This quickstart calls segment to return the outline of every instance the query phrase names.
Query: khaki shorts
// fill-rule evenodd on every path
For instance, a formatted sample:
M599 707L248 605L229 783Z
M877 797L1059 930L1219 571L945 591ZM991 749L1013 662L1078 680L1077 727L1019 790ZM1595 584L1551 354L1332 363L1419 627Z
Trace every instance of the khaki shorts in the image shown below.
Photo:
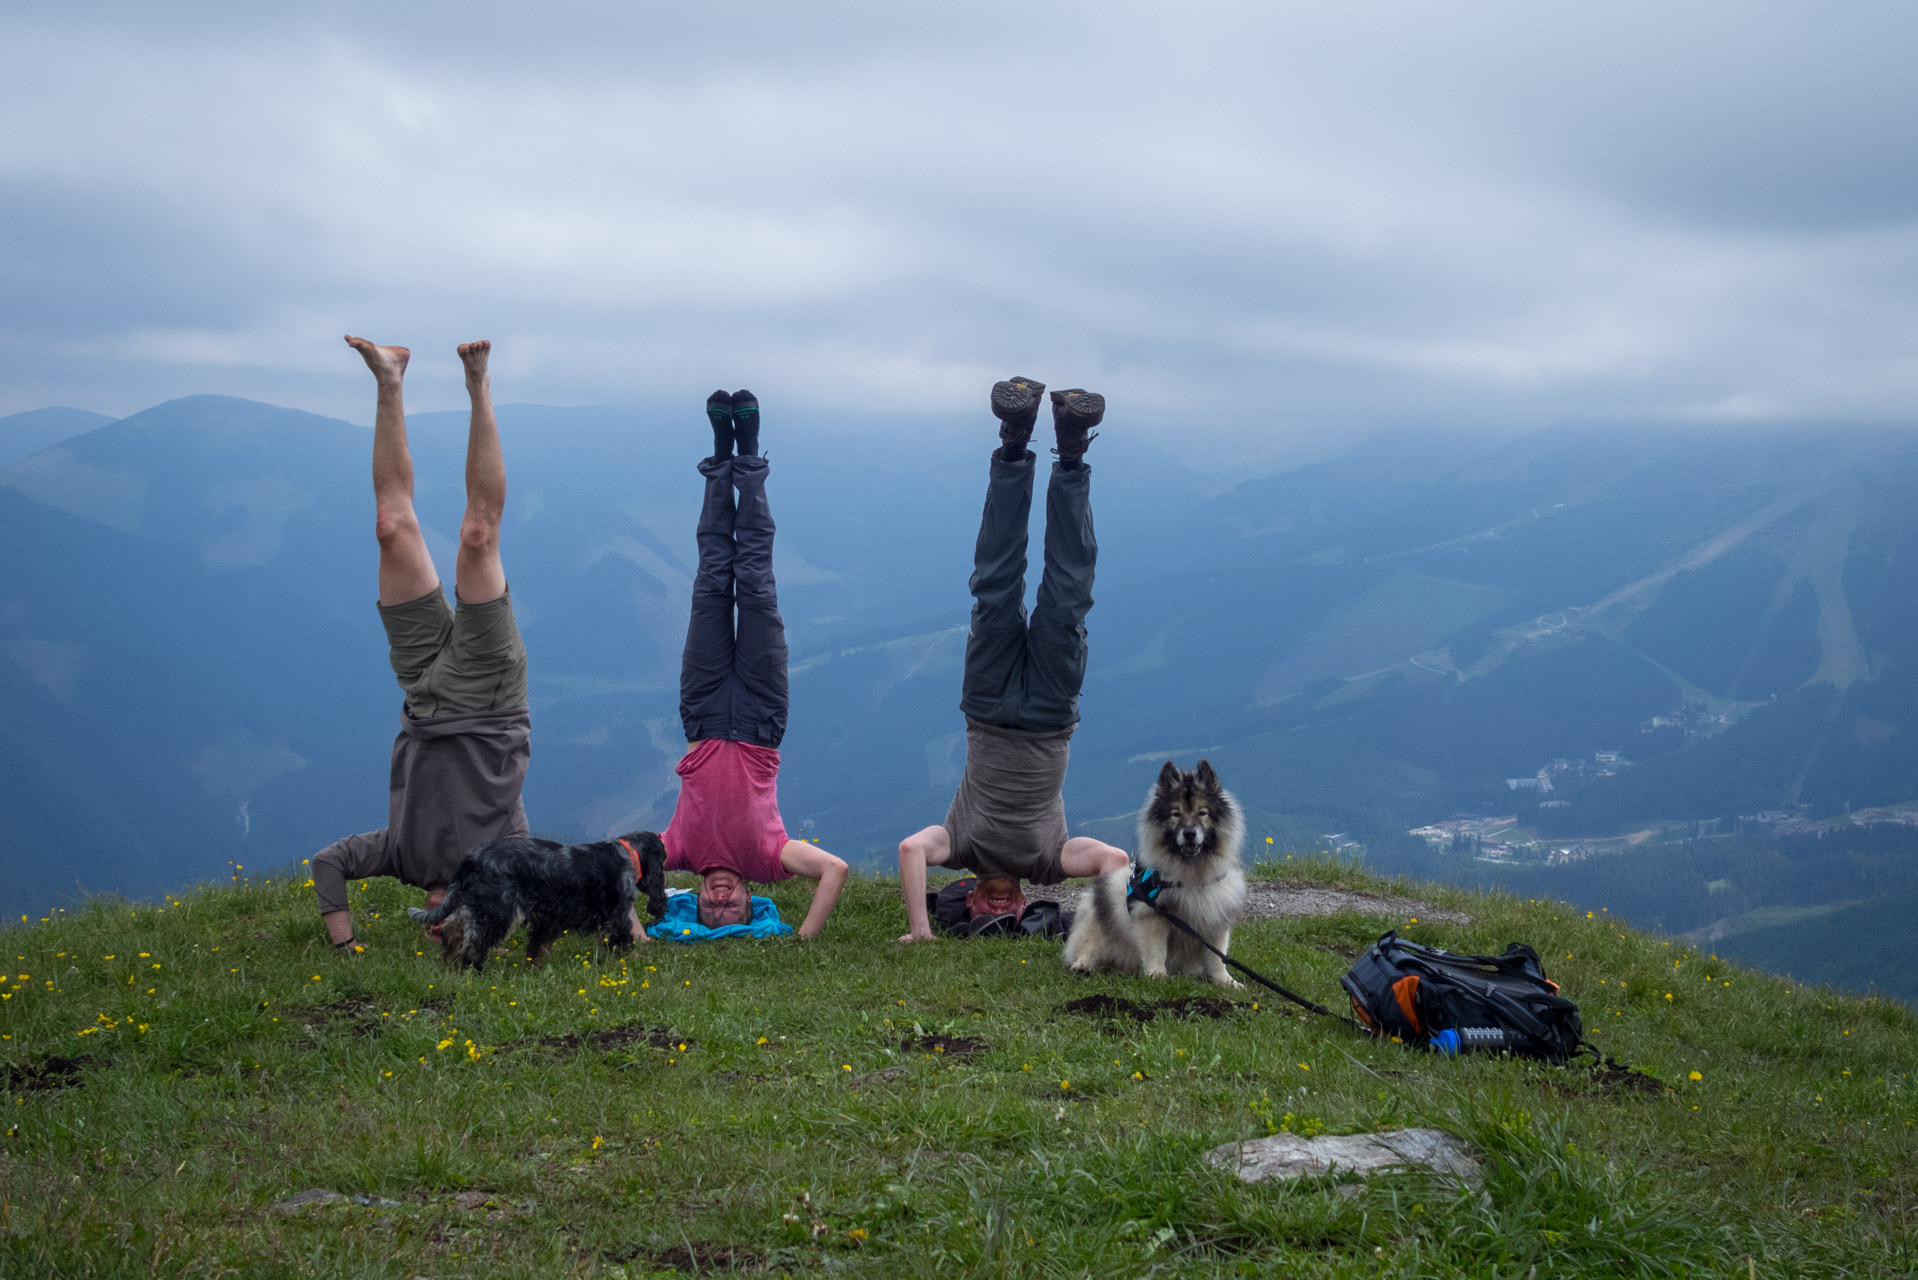
M1067 878L1062 865L1063 844L1049 854L1038 852L1019 857L1002 858L983 855L967 842L963 846L952 824L942 824L948 836L950 852L945 863L941 864L944 869L968 871L982 878L1005 876L1033 885L1046 886L1059 884Z
M404 695L407 713L417 720L476 713L522 710L528 706L527 656L512 610L510 591L490 602L450 607L439 585L421 597L396 605L378 607L389 641L391 664Z

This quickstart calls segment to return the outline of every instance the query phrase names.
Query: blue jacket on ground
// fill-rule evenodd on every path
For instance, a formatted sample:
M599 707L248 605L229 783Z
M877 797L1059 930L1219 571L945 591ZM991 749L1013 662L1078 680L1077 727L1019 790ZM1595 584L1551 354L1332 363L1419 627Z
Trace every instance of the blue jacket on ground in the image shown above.
M753 908L750 923L708 928L699 923L697 917L697 894L690 890L669 891L666 910L661 921L646 930L652 939L690 944L736 937L765 938L792 935L795 929L781 921L776 905L770 899L756 895L751 898Z

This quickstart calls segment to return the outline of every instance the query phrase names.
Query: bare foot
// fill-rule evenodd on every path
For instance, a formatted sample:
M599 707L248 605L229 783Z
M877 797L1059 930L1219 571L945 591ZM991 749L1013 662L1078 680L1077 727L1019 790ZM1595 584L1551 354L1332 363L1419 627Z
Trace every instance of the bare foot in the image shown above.
M465 370L466 381L470 385L486 380L490 344L490 340L478 340L468 343L461 344L456 348Z
M905 943L934 940L934 935L929 932L922 933L916 932L911 932L898 938L896 942Z
M361 354L367 365L378 379L398 381L402 378L410 357L410 349L399 346L378 346L368 340L350 335L345 335L345 342Z

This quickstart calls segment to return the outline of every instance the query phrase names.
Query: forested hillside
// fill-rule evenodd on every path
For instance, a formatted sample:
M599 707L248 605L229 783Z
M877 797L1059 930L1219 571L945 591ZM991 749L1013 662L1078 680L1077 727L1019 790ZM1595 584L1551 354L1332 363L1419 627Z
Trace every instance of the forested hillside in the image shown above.
M1343 847L1385 868L1566 895L1672 930L1802 927L1755 911L1864 904L1913 888L1917 827L1854 827L1847 815L1918 799L1918 443L1899 433L1832 430L1553 430L1513 440L1428 435L1376 436L1327 461L1257 478L1209 476L1132 438L1116 410L1091 458L1101 550L1091 669L1066 800L1074 828L1127 844L1137 801L1162 760L1211 757L1265 836L1292 847ZM3 905L29 912L85 888L153 893L238 864L277 865L383 819L385 758L398 705L375 616L365 429L263 404L199 396L70 437L0 470L0 519L17 554L0 566L0 695L6 702L0 806L32 856L0 869ZM783 605L792 635L794 704L780 793L789 827L865 865L885 865L899 837L941 816L964 760L957 698L970 558L991 427L952 421L850 450L831 425L767 414ZM500 411L512 483L503 549L533 666L535 753L526 795L536 828L567 839L665 823L675 796L677 656L689 587L702 422L664 415L509 406ZM463 414L423 414L411 421L428 539L445 572L459 513ZM1513 819L1505 854L1407 834L1437 821Z

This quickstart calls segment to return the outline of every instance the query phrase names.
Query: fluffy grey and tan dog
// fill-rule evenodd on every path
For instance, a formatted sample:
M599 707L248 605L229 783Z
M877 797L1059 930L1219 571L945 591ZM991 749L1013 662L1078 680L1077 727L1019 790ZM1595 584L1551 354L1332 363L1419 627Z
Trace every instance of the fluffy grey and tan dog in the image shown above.
M1192 772L1166 762L1139 815L1137 869L1156 871L1164 882L1156 902L1179 917L1221 952L1229 952L1230 931L1242 913L1247 889L1240 861L1245 822L1234 797L1223 788L1208 761L1201 760ZM1092 883L1075 914L1064 952L1065 965L1078 972L1108 969L1156 978L1178 973L1204 976L1221 985L1240 987L1220 960L1173 927L1152 904L1126 901L1132 868L1106 872Z
M607 840L570 846L532 837L506 838L478 846L460 863L440 904L431 910L411 909L409 917L428 926L438 926L445 960L482 969L489 951L503 942L521 921L528 926L527 959L538 964L563 931L598 932L607 945L618 948L647 938L633 936L631 916L638 892L646 895L653 920L663 915L666 903L664 872L666 850L658 834L634 832Z

